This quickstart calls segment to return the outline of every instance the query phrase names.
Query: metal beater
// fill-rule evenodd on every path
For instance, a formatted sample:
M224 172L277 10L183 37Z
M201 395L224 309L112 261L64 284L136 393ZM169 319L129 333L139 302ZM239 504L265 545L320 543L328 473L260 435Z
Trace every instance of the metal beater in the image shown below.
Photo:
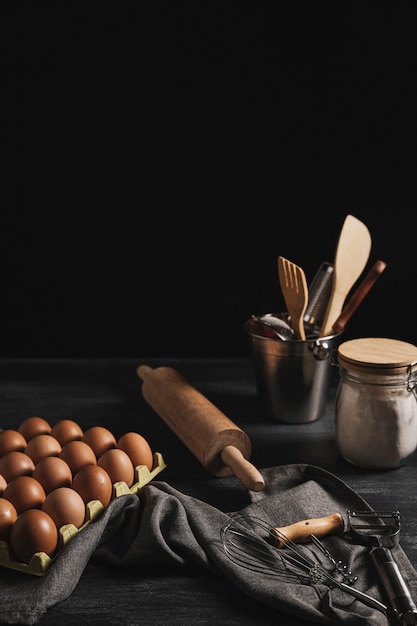
M316 585L323 584L330 588L337 587L369 606L382 612L387 616L387 606L378 600L340 580L321 564L311 550L290 540L282 533L257 517L242 515L234 515L221 529L221 538L225 553L234 563L247 569L266 575L272 575L286 581L309 585ZM277 544L285 543L284 547L278 549Z

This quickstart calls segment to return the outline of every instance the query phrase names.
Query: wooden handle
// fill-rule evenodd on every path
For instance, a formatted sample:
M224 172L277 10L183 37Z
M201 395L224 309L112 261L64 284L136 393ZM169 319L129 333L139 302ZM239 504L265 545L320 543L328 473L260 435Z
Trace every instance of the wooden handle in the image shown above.
M138 376L143 381L142 388L143 396L156 412L209 472L219 477L236 475L248 489L258 491L264 487L264 481L258 470L248 462L252 451L251 441L245 432L236 425L202 394L192 386L174 369L167 367L152 368L142 364L137 369Z
M247 460L243 456L240 450L230 444L221 451L221 457L226 466L230 467L233 471L233 473L242 483L245 487L253 491L261 491L265 486L263 478L259 471Z
M378 259L348 301L344 307L342 312L333 325L333 332L336 334L342 331L347 323L363 300L375 283L378 278L386 268L386 263Z
M304 543L309 541L312 534L321 537L326 535L339 533L344 530L344 523L343 518L338 512L325 517L308 519L300 521L288 526L279 528L272 528L273 534L277 536L275 545L280 548L284 546L288 541L292 541L296 543Z

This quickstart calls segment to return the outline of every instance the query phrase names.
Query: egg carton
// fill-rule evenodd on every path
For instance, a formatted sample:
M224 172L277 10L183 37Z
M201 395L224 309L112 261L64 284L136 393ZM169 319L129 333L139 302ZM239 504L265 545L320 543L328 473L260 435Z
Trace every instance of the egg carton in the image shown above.
M38 552L34 554L28 564L16 561L7 542L0 540L0 566L37 576L42 576L46 574L51 565L59 556L62 551L72 538L80 532L88 525L99 519L105 508L99 500L94 500L87 503L86 508L86 520L82 526L78 528L72 524L68 524L61 527L58 532L58 543L57 548L53 557L51 557L44 552ZM155 452L153 455L153 467L151 471L144 465L135 467L135 481L131 487L122 481L113 484L113 498L128 494L137 493L163 470L166 468L166 464L161 453Z

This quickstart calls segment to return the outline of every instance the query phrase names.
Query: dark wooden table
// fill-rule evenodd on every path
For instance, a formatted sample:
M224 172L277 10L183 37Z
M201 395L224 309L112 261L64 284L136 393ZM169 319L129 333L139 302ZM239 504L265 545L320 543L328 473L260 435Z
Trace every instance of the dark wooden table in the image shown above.
M238 511L249 502L247 493L236 478L219 479L211 476L147 404L141 395L141 383L136 374L136 367L143 362L151 366L168 365L176 369L250 436L253 447L252 462L259 468L291 463L306 463L319 466L334 473L350 485L377 510L400 510L402 525L401 543L413 565L417 566L415 483L417 459L415 455L404 467L389 471L362 470L347 463L338 455L334 442L334 405L338 371L333 372L327 408L324 415L316 422L304 425L287 425L269 422L263 415L258 403L252 367L249 359L129 359L47 360L0 360L0 428L16 428L23 419L31 415L40 415L53 423L63 418L75 419L84 429L99 424L107 427L117 435L132 429L144 435L154 449L163 454L167 467L159 477L177 489L203 500L225 511ZM46 612L39 624L120 624L139 625L212 624L214 620L224 625L260 625L303 626L300 620L280 614L249 599L228 582L198 568L137 567L129 569L107 569L89 563L71 597Z

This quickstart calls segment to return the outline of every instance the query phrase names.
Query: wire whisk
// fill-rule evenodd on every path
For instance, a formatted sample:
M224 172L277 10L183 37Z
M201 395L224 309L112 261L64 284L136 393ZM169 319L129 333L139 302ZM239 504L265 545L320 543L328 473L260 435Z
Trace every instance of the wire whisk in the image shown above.
M244 515L235 515L222 527L220 533L224 550L229 559L238 565L261 574L277 576L284 581L309 585L316 585L323 584L330 588L337 587L370 607L378 610L387 615L387 606L371 596L339 580L327 569L321 564L311 550L290 540L282 533L257 517ZM285 545L278 549L277 544Z

